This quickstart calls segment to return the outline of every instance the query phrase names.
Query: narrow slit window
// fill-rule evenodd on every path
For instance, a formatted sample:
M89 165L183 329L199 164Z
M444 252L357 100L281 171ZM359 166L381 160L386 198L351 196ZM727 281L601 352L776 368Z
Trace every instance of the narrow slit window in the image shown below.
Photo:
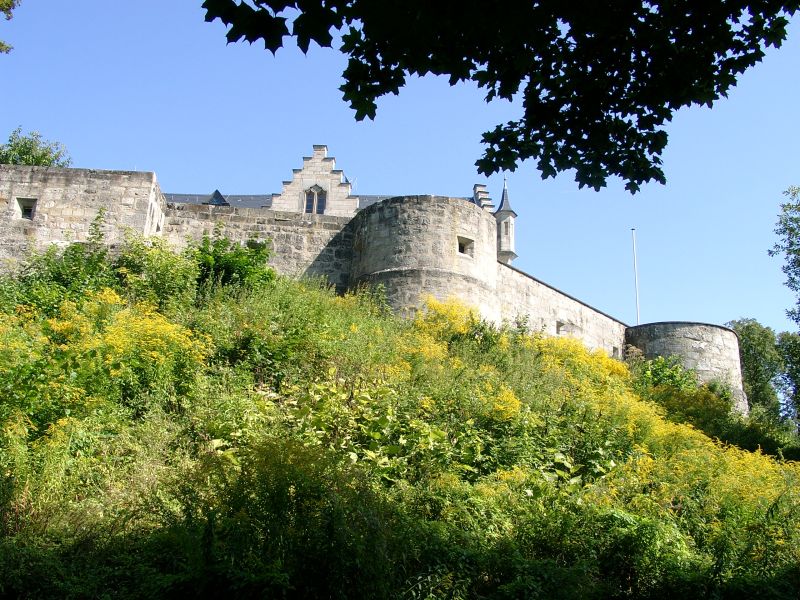
M318 214L324 214L326 206L326 193L323 189L317 193L316 210L315 212Z
M33 220L35 215L36 203L36 199L30 198L19 198L17 199L19 210L19 216L24 219Z

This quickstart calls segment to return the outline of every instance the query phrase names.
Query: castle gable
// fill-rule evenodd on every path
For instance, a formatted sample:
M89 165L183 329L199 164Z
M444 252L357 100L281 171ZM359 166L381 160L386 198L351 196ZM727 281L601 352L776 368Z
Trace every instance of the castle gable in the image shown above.
M271 201L271 209L278 211L323 214L335 216L353 216L358 208L358 197L351 195L351 186L340 170L335 169L335 158L327 156L327 146L314 144L312 157L304 157L302 168L293 170L292 180L283 182L281 194L273 194Z

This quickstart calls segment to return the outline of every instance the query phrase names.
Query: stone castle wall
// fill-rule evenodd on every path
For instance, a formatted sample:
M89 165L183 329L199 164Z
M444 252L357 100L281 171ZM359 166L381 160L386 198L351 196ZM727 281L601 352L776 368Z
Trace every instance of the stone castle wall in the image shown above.
M127 227L144 235L159 235L163 226L163 197L154 173L3 165L0 171L0 218L4 225L0 231L0 262L14 262L24 258L32 249L40 249L49 245L86 241L92 222L101 211L105 211L103 231L107 242L112 244L120 242ZM32 218L26 218L22 211L27 201L33 202Z
M477 308L483 318L497 323L526 318L532 330L540 330L547 334L576 337L592 348L603 348L609 355L621 358L624 345L625 324L497 260L497 224L491 213L463 199L431 196L411 196L390 199L362 210L353 220L354 252L351 282L380 283L385 287L389 305L405 315L420 306L426 294L441 300L456 297Z
M513 322L519 318L527 318L530 330L539 331L552 336L571 336L581 340L591 349L603 349L610 357L621 358L623 354L626 325L619 321L508 265L498 263L498 289L503 291L497 295L501 319Z
M185 246L188 240L199 240L205 235L212 235L217 224L221 224L225 236L234 241L242 243L252 238L261 241L270 240L272 250L271 265L280 273L296 277L324 277L338 289L343 291L348 286L351 267L353 241L352 228L347 226L351 219L344 217L273 211L268 209L252 209L205 205L170 204L166 207L163 235L168 242L177 247Z
M610 356L621 357L626 342L641 349L647 357L676 355L704 381L715 379L729 383L737 395L740 410L747 410L742 388L737 336L730 330L718 326L688 323L660 323L627 328L625 324L498 260L497 223L492 212L464 199L433 196L412 196L389 198L356 212L356 199L321 145L284 186L284 196L292 201L281 210L282 195L273 196L273 209L166 203L153 173L34 167L0 166L0 261L11 262L24 258L31 249L87 240L93 219L105 209L103 232L111 245L120 242L126 228L146 236L160 236L177 247L211 234L220 223L226 236L241 243L251 238L272 241L272 265L279 273L299 277L324 277L340 291L365 283L383 284L389 304L400 314L410 314L422 305L427 294L442 300L453 297L477 308L483 318L495 322L527 319L529 328L551 335L576 337L592 348L603 348ZM335 190L328 200L334 214L305 214L300 206L300 191L312 183Z

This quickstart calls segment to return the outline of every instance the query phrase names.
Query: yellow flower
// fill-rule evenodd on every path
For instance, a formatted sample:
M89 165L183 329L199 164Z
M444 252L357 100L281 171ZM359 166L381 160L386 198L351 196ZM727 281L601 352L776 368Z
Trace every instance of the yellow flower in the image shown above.
M508 335L506 333L502 333L499 337L498 341L498 345L500 349L504 350L508 350L509 346L510 348L510 343Z
M123 305L124 301L122 299L115 291L109 288L104 288L98 291L89 293L88 296L90 300L103 304L116 305Z
M479 319L477 311L473 308L467 306L455 299L449 299L443 302L436 299L431 295L424 298L425 309L417 313L413 325L420 331L445 339L454 335L467 333L472 325Z
M512 419L519 414L521 407L521 402L510 388L502 384L499 391L494 398L492 409L494 416L500 420L508 420Z

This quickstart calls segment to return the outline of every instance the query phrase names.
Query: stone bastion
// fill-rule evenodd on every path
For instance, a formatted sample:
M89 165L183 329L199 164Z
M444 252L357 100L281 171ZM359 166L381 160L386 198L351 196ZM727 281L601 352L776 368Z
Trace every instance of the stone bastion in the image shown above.
M728 385L733 392L736 410L747 413L747 401L743 392L738 335L731 329L718 325L690 322L656 322L626 328L625 336L626 344L640 349L645 358L651 359L661 356L678 356L683 366L694 370L697 374L699 382L704 383L715 381Z
M428 294L440 299L456 297L475 307L485 319L500 322L500 315L495 301L497 265L496 223L491 213L463 199L437 196L406 196L387 199L358 212L352 221L353 241L353 261L350 274L351 286L366 283L383 285L388 303L400 314L407 315L413 312Z

